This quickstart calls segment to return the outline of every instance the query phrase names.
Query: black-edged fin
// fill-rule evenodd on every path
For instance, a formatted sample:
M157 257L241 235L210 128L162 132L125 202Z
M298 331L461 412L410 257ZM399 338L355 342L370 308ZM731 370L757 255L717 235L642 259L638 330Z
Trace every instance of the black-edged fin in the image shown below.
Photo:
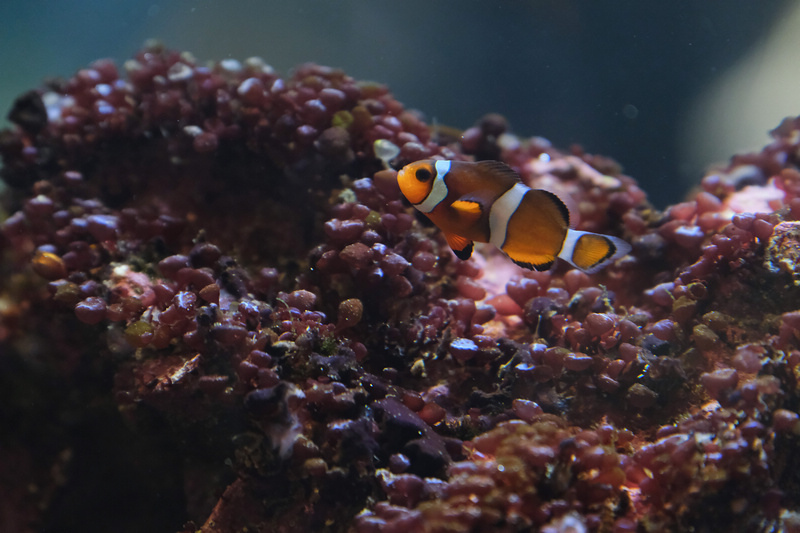
M555 261L551 261L544 263L535 265L530 263L515 260L511 259L515 264L523 268L527 269L541 272L550 270L554 262Z
M444 233L446 239L449 245L457 257L462 260L466 260L471 257L473 250L473 242L463 237L454 234Z
M472 254L473 250L473 244L471 241L468 246L461 250L453 250L456 257L462 260L466 260L470 258Z
M476 166L498 178L512 179L515 182L520 182L521 180L518 174L510 167L503 162L492 160L485 160L474 163Z
M569 227L570 219L570 214L568 209L565 203L561 200L559 196L549 191L542 189L537 189L537 191L546 194L550 200L554 203L559 210L564 219L566 227Z
M559 254L560 257L586 273L594 273L627 254L631 249L630 244L619 238L611 236L569 229L565 241L564 246Z

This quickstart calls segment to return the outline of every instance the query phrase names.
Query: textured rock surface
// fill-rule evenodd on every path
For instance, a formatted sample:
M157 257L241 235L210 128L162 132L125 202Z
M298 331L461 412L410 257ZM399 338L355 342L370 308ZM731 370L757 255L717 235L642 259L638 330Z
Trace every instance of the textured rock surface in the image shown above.
M686 201L659 213L613 160L510 135L505 119L490 114L460 136L427 126L380 85L358 82L334 69L305 64L283 79L259 59L202 65L189 55L153 47L125 63L125 78L106 60L19 98L9 115L17 127L0 133L4 218L0 233L0 377L2 525L9 530L224 531L637 531L798 530L797 458L800 343L795 227L800 216L799 119L786 119L761 153L736 156ZM550 272L524 272L488 246L467 262L455 259L440 234L401 200L394 170L415 159L498 158L515 168L528 185L558 192L570 208L576 228L624 236L634 246L632 254L592 277L559 265Z

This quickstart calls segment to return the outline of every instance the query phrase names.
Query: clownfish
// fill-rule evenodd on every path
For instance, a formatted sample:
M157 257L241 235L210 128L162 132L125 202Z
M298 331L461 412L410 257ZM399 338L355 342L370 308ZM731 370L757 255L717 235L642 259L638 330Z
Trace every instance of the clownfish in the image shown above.
M491 243L500 249L517 265L537 271L549 270L557 257L565 260L584 272L593 273L628 253L631 248L627 242L616 237L569 229L569 211L561 199L550 191L529 188L509 166L497 161L468 162L439 160L423 160L406 165L398 174L398 183L402 193L416 209L425 214L442 232L457 257L464 260L471 256L474 241Z

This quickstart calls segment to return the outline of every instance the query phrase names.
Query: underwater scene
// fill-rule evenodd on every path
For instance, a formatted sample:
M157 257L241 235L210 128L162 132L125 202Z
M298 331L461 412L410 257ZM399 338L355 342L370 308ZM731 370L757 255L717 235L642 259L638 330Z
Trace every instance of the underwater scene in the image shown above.
M124 5L121 43L77 39L84 51L35 48L11 20L32 21L31 8L3 7L4 42L18 40L19 51L81 63L24 70L7 56L0 94L0 371L0 532L160 532L503 533L800 532L800 108L794 32L800 17L792 2L730 2L736 13L680 1L670 8L601 2L417 2L381 7L351 0L338 4L233 2L230 13L212 3ZM60 6L33 24L43 34L65 15ZM110 5L87 2L84 16L97 23ZM263 40L255 30L262 22L277 33ZM215 20L224 44L209 45Z

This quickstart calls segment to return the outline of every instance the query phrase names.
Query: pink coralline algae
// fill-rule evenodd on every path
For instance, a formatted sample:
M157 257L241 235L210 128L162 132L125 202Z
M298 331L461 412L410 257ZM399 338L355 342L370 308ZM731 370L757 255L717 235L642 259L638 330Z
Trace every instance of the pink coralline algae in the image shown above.
M772 132L773 141L759 153L738 155L703 178L699 192L662 212L650 206L642 189L609 158L513 136L504 118L489 114L462 134L428 126L418 113L404 109L381 84L357 82L338 70L307 64L282 78L261 59L201 64L191 56L152 45L124 64L124 77L110 61L98 61L71 77L21 95L8 114L14 126L0 133L3 191L0 233L0 402L5 425L0 444L3 530L455 532L504 531L800 531L797 448L800 437L800 269L800 119L787 119ZM561 264L546 273L521 270L491 247L479 248L469 261L457 260L438 231L401 199L395 170L422 158L499 159L515 169L527 185L559 193L578 229L623 237L634 246L631 253L592 277Z

